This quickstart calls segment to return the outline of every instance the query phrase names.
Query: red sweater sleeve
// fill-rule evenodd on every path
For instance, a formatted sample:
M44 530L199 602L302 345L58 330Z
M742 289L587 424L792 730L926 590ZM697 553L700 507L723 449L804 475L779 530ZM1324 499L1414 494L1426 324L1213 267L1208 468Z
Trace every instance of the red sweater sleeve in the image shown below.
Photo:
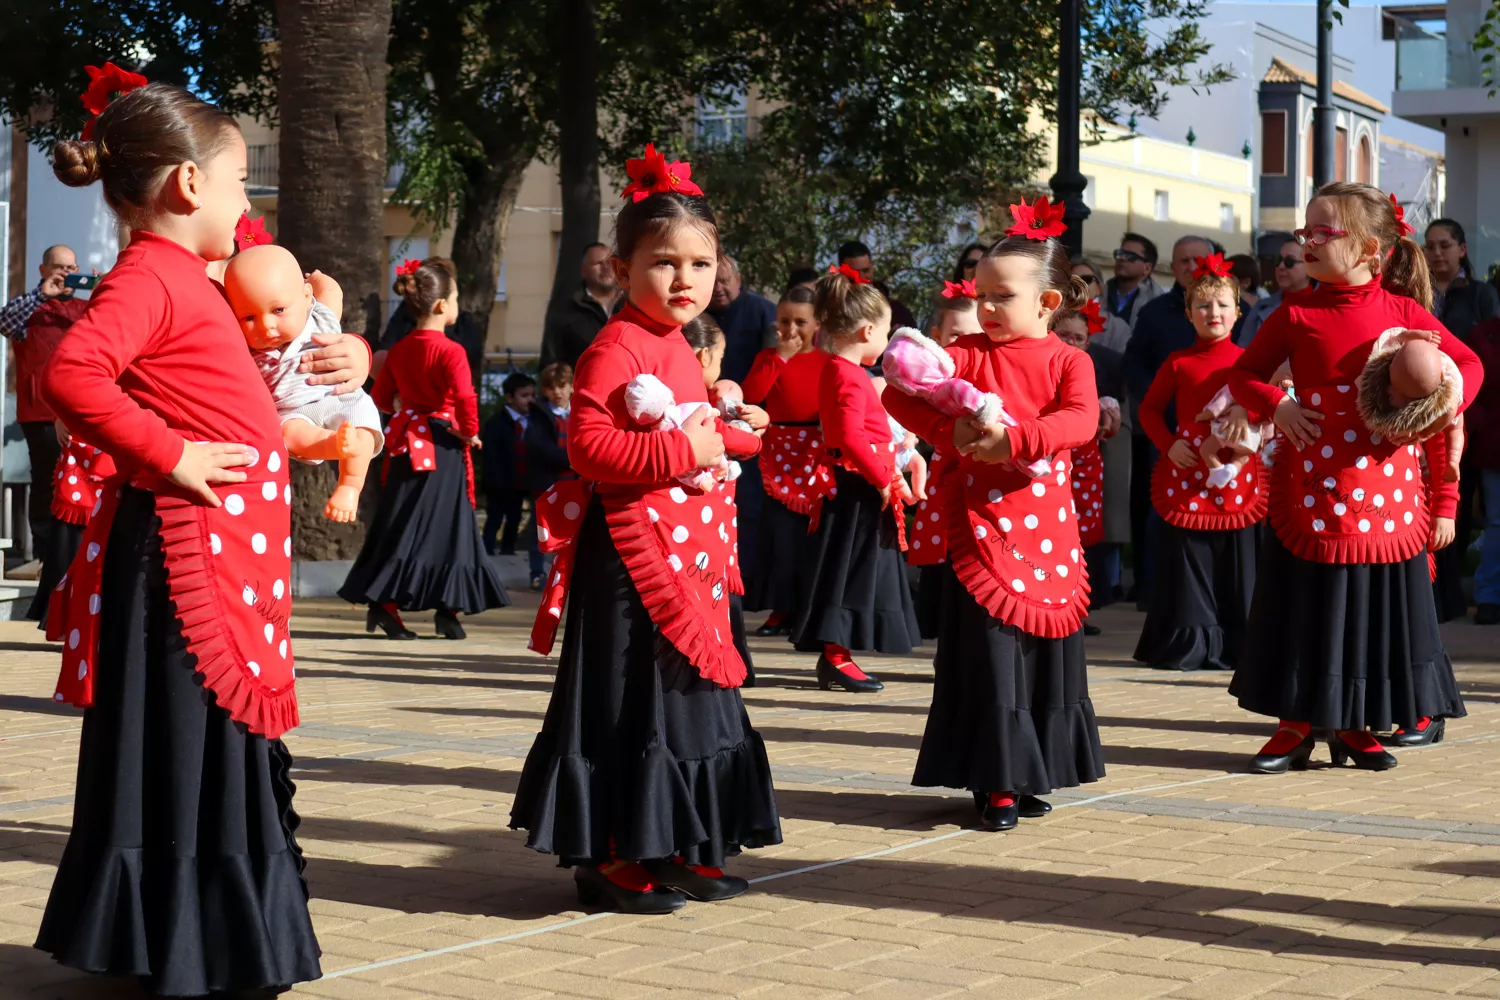
M1139 424L1155 447L1163 453L1169 450L1176 439L1176 435L1166 424L1165 415L1166 409L1174 400L1176 393L1175 365L1171 360L1160 367L1144 398L1140 403L1138 413Z
M1093 440L1098 431L1099 411L1097 389L1092 360L1083 351L1071 350L1062 354L1060 380L1057 392L1061 404L1057 409L1019 423L1008 431L1013 458L1026 462L1034 461L1062 450L1074 448Z
M461 437L469 438L479 434L478 402L466 353L456 342L447 341L442 358L444 380L449 383L446 392L454 401L457 431Z
M649 485L663 482L696 468L690 441L680 430L664 433L627 430L617 422L616 412L624 414L624 386L638 371L628 351L618 344L597 344L581 357L575 379L575 388L568 432L568 453L575 472L584 479L612 483Z
M762 443L760 437L751 432L747 432L735 427L730 426L720 419L717 428L723 439L726 452L731 458L742 459L751 457L759 453Z
M1439 434L1423 443L1428 469L1427 479L1429 512L1431 517L1456 518L1460 495L1459 484L1446 482L1447 449L1445 435Z
M855 466L859 473L878 489L883 489L891 483L891 468L879 460L876 449L889 441L872 441L865 425L873 386L863 386L853 380L841 379L837 382L832 414L838 426L837 440L842 442L841 455ZM829 407L825 406L821 410L826 423L830 413Z
M1249 347L1242 353L1229 373L1227 382L1236 403L1243 407L1252 422L1262 423L1270 420L1276 408L1286 396L1286 392L1268 382L1280 366L1290 357L1288 309L1283 307L1276 310L1268 317L1257 332Z
M757 405L761 405L775 386L787 363L774 349L765 349L758 353L750 370L741 385L745 402Z
M1463 407L1466 408L1473 403L1484 380L1484 369L1481 361L1475 352L1445 328L1443 328L1440 349L1455 361L1463 379Z
M143 268L133 267L117 271L94 292L88 310L58 344L43 372L42 395L70 432L102 448L118 461L161 475L169 474L181 459L185 441L158 414L139 405L117 384L121 375L136 358L148 351L154 338L165 329L170 319L169 296L159 277Z

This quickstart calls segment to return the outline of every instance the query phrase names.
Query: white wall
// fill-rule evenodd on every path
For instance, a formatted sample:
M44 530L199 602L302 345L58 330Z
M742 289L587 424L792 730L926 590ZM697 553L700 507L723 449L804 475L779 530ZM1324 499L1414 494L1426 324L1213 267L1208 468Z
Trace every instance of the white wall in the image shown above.
M29 152L27 184L27 206L25 264L28 288L36 281L43 251L55 244L66 244L75 250L80 268L85 274L94 268L103 273L112 267L118 252L118 230L115 218L104 203L99 184L80 189L67 187L56 179L46 155L32 145ZM13 253L19 253L21 248L13 248Z
M1471 261L1482 277L1491 264L1500 261L1500 187L1488 180L1500 176L1500 120L1450 129L1448 135L1446 215L1459 221L1465 227Z

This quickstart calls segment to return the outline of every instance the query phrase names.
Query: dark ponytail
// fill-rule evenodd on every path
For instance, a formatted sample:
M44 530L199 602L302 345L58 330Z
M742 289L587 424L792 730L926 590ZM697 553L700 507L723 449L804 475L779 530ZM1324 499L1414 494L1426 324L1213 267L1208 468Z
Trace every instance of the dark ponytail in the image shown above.
M829 344L836 344L849 338L864 325L878 322L890 309L887 299L873 284L855 281L841 272L833 271L819 278L814 288L814 314L820 326L820 336Z
M397 277L396 290L401 293L412 313L419 318L432 314L437 304L447 300L456 287L456 266L445 258L434 257L424 260L414 273Z

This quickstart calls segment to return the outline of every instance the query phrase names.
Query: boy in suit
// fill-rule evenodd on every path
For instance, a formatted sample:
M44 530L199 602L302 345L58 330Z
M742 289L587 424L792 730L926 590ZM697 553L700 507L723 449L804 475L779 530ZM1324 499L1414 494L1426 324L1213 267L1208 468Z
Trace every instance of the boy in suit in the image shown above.
M498 554L514 554L525 502L551 486L568 466L566 452L559 444L558 424L552 414L536 401L536 380L523 372L513 372L501 383L505 404L492 416L483 429L484 460L487 516L483 539L487 550L494 555L499 535ZM529 570L531 590L540 590L543 577L543 560L533 523L528 529Z

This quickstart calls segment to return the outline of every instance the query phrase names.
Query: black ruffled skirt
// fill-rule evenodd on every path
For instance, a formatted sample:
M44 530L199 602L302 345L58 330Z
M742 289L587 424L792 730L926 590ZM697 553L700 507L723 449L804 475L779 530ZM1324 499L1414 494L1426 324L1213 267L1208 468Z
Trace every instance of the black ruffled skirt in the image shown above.
M1229 689L1243 709L1270 717L1308 723L1315 727L1351 730L1411 728L1423 717L1463 717L1466 713L1439 631L1425 550L1400 563L1333 565L1302 560L1288 552L1272 531L1265 532L1259 574L1240 660Z
M1180 670L1233 669L1244 634L1256 579L1258 526L1225 531L1191 530L1163 523L1157 552L1155 585L1148 612L1133 658L1154 667Z
M1101 779L1106 772L1093 707L1088 693L1084 641L1081 629L1062 639L1041 639L992 618L945 564L942 615L934 664L935 681L931 705L912 784L1036 795Z
M915 608L921 636L923 640L933 640L938 637L941 617L944 585L944 579L948 574L946 562L919 567L916 599Z
M753 661L748 644L744 620L743 597L732 592L729 596L729 614L733 643L740 654L747 671L745 686L754 686L756 682Z
M296 843L290 756L281 741L253 735L229 718L199 683L170 607L152 494L129 488L120 503L105 555L99 661L94 705L84 713L72 830L57 871L36 944L67 966L90 972L141 977L147 989L165 996L192 996L220 990L283 986L320 977L318 946L309 916L302 855Z
M377 509L360 552L337 596L356 604L396 603L403 612L442 609L471 614L509 605L511 601L484 549L468 493L462 442L450 432L446 421L430 420L430 426L437 457L433 471L414 472L408 455L391 456Z
M556 682L543 725L524 764L511 814L511 828L528 830L527 846L560 857L561 865L592 864L610 859L641 860L680 855L689 863L717 866L740 849L780 844L781 835L771 773L763 741L750 724L739 691L710 683L661 635L649 617L610 536L601 506L594 502L581 529Z
M809 580L805 565L809 558L813 537L809 532L809 515L795 513L772 497L766 497L762 505L759 526L759 552L751 573L746 579L745 608L754 611L770 611L793 616L807 605L805 588Z
M45 551L40 554L42 565L38 581L38 588L26 615L28 619L39 622L39 627L45 630L48 608L52 594L67 571L80 546L85 526L77 525L55 518Z
M837 493L824 501L817 531L806 564L808 602L800 611L792 638L799 651L820 652L830 643L860 651L905 654L922 643L904 557L899 547L893 514L881 508L880 493L861 476L841 468L834 470Z

